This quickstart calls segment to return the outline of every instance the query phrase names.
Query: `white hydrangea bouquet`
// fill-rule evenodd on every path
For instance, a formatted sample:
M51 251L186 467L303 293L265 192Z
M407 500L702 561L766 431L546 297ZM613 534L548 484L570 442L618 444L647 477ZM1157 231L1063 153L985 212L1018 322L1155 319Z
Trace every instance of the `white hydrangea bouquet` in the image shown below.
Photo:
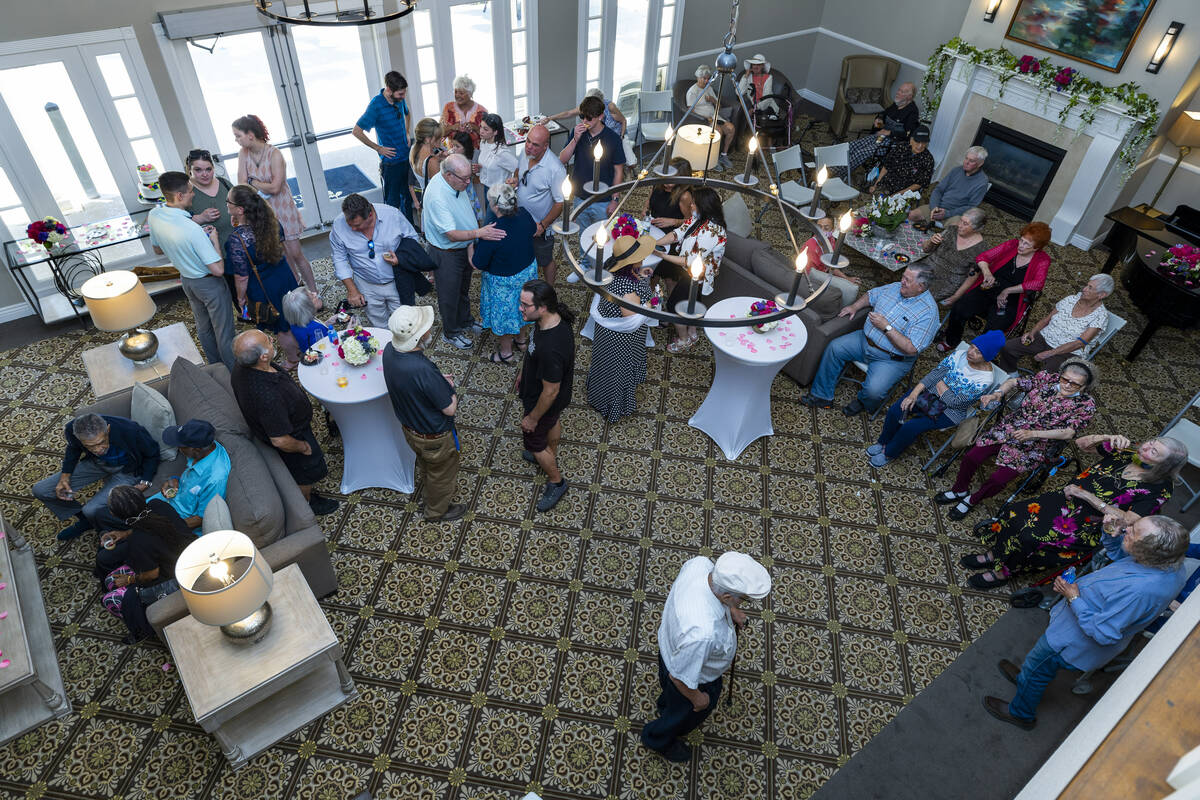
M912 201L921 199L917 192L910 190L890 195L882 195L874 197L868 205L862 211L872 223L890 233L900 226L907 217Z
M352 366L361 366L367 364L379 347L377 339L368 331L360 327L354 327L343 332L338 350L339 356L348 364Z

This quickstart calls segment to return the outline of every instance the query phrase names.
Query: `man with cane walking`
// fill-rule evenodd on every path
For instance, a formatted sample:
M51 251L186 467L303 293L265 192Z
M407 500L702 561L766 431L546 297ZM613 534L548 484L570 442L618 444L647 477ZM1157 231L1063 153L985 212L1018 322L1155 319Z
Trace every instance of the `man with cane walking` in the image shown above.
M721 555L715 563L703 556L692 558L683 565L668 595L658 633L660 695L657 702L659 717L645 725L641 734L643 744L673 762L682 763L691 760L691 751L681 739L705 720L720 698L723 674L730 669L736 652L737 636L747 618L739 606L747 599L762 600L771 590L771 577L765 568L750 556L732 551Z

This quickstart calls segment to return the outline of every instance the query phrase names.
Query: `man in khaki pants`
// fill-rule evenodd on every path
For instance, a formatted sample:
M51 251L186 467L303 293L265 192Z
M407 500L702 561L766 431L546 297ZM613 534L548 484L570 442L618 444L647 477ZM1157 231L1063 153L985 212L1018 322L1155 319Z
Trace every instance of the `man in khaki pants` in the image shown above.
M389 316L388 325L393 340L384 349L382 363L385 381L395 413L403 428L405 437L424 471L424 517L427 522L448 522L461 518L466 512L465 504L452 502L459 465L458 439L454 427L457 399L452 377L443 373L422 351L432 343L433 308L428 306L400 306Z

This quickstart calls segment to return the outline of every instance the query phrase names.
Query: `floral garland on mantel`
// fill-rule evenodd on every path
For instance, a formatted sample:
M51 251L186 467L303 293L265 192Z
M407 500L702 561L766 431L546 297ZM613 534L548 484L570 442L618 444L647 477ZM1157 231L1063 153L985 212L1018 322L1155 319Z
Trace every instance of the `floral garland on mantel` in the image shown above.
M1058 131L1064 127L1071 112L1078 107L1082 134L1094 122L1098 108L1105 103L1125 106L1126 114L1136 121L1122 145L1118 157L1123 166L1122 184L1131 175L1141 154L1154 136L1160 120L1158 102L1140 90L1136 83L1128 82L1112 87L1086 77L1071 67L1062 67L1045 58L1039 59L1029 55L1019 57L1004 48L980 49L956 37L937 49L931 57L921 89L925 121L930 123L937 109L956 56L965 57L971 63L993 69L998 85L998 100L1003 97L1007 83L1013 78L1018 78L1045 90L1058 92L1066 96L1066 103L1058 114Z

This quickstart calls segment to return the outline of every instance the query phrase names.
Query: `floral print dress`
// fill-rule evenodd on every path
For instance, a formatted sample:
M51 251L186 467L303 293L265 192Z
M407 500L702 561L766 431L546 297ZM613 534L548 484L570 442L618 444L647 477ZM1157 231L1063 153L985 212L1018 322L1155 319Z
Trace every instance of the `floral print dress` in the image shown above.
M1003 577L1015 572L1033 572L1058 568L1089 553L1099 545L1102 531L1103 514L1084 501L1068 497L1060 490L1042 494L1029 500L1016 503L1004 512L1000 520L993 523L982 538L995 556L997 574ZM1098 462L1078 475L1071 483L1093 494L1105 503L1144 516L1156 515L1171 497L1173 484L1169 480L1147 483L1124 478L1121 473L1134 459L1136 449L1126 449L1108 453Z
M694 211L691 219L682 229L685 233L680 244L680 255L686 260L685 273L689 274L694 258L699 257L703 265L704 273L702 277L701 294L708 295L712 293L715 279L724 256L727 239L726 229L709 219L699 226L699 214Z
M1049 459L1048 453L1055 440L1037 438L1021 442L1012 437L1016 430L1050 430L1071 427L1077 437L1097 411L1094 399L1085 393L1066 398L1058 393L1059 377L1057 373L1042 371L1029 378L1017 379L1017 390L1026 393L1026 399L1017 411L1009 415L978 438L977 445L1002 444L996 459L996 465L1024 472L1034 469Z

